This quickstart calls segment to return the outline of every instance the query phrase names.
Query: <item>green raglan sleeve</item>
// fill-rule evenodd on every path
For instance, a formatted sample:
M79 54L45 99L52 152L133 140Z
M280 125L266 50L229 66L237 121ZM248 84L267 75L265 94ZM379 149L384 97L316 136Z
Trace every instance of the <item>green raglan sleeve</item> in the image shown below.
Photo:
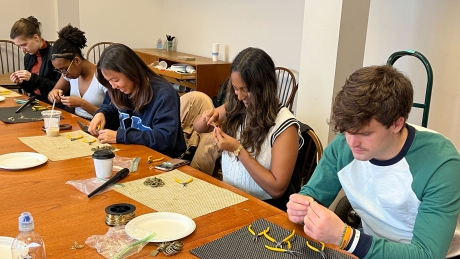
M343 134L338 134L330 144L325 148L324 153L311 178L302 188L299 193L304 195L313 197L316 201L326 207L329 207L334 200L341 189L341 185L337 173L346 165L353 160L353 157Z

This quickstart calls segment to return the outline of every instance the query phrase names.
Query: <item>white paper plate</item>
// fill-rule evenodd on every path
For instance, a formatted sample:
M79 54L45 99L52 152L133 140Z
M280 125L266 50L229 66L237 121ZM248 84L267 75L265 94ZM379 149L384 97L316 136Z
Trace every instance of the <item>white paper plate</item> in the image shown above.
M4 96L0 96L0 102L5 100L6 98Z
M195 222L190 218L181 214L169 212L156 212L154 213L145 214L135 218L128 223L125 228L127 234L131 237L137 239L141 239L145 237L135 232L134 228L139 228L151 232L155 232L156 234L149 242L164 242L178 240L191 234L195 230L196 226Z
M14 170L30 168L46 163L48 159L47 157L41 154L32 152L18 152L14 153L5 154L0 156L0 168Z
M11 251L11 246L13 242L14 238L10 237L0 236L0 259L8 259L12 258Z

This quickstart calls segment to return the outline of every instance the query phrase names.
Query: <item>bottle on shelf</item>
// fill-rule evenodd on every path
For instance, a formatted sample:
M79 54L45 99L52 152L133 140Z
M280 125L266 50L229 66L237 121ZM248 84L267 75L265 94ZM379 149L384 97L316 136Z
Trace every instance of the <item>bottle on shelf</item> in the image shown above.
M34 222L33 218L29 212L23 212L19 217L19 229L20 233L16 237L13 242L11 247L12 257L14 259L46 259L45 247L44 242L40 235L34 231Z
M157 49L163 49L162 41L161 38L158 38L157 45Z

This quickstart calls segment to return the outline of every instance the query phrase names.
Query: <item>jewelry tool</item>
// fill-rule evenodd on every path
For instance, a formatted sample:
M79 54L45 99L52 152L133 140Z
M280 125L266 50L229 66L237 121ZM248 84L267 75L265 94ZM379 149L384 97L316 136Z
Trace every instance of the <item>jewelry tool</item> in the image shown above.
M188 186L186 185L193 181L193 178L189 178L187 181L183 182L177 178L174 178L174 180L178 183L182 184L184 188L185 187Z
M294 257L297 257L297 255L302 255L302 253L300 252L287 249L273 247L266 245L265 246L266 248L272 251L279 252L287 253Z
M83 123L78 120L77 121L78 125L80 126L81 130L85 131L84 132L89 134L88 130L88 126L84 125Z
M319 243L322 245L321 249L319 249L311 245L310 245L308 241L306 241L306 245L312 250L321 254L322 258L325 259L327 258L325 252L324 253L325 244L322 242Z
M252 225L249 225L248 227L248 231L254 236L253 238L253 242L256 242L259 236L265 235L263 234L266 233L270 230L270 227L268 227L264 230L260 232L257 235L255 232L252 228Z
M15 111L15 113L19 113L22 110L27 106L33 102L36 98L36 96L31 96L28 100Z
M99 192L103 190L109 186L121 180L126 177L129 173L129 169L125 168L123 168L123 169L119 171L111 178L106 182L100 186L88 195L88 198L90 198Z

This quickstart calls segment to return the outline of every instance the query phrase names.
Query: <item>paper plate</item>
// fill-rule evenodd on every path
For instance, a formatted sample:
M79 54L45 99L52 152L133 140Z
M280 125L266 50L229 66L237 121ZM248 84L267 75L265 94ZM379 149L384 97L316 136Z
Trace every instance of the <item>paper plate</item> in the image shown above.
M5 154L0 156L0 168L3 169L15 170L35 167L45 163L48 159L47 157L41 154L32 152L18 152L14 153Z
M4 96L0 96L0 102L5 100L5 97Z
M156 234L149 242L164 242L177 240L185 237L191 234L195 230L196 226L195 222L190 218L181 214L169 212L156 212L139 216L128 222L125 228L127 234L131 237L139 240L145 237L145 233L143 235L135 231L137 228L151 232L155 232Z
M13 242L14 238L10 237L0 236L0 259L7 258L9 259L12 258L11 251L11 246Z

